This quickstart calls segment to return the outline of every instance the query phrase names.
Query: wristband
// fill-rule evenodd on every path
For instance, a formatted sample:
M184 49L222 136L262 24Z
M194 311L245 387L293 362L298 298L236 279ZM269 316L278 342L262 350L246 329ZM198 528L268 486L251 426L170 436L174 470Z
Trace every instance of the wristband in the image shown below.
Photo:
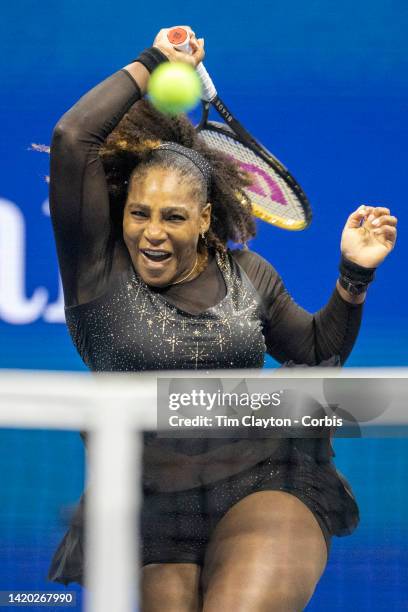
M157 47L152 47L142 51L138 57L131 62L140 62L150 73L160 64L169 60Z
M342 287L352 295L358 295L365 292L368 286L373 280L375 276L375 272L376 268L366 268L351 261L342 256L339 267L340 273L339 282Z

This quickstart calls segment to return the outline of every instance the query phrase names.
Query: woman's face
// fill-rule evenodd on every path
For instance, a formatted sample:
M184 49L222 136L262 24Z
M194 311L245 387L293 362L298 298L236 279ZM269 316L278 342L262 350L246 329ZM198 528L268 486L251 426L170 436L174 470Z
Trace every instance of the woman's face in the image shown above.
M140 177L136 173L132 178L124 211L123 232L125 242L135 269L146 284L157 287L167 286L183 278L194 266L197 255L197 246L200 233L208 230L210 223L211 205L207 204L203 209L193 195L193 191L186 180L176 171L158 167L153 167Z

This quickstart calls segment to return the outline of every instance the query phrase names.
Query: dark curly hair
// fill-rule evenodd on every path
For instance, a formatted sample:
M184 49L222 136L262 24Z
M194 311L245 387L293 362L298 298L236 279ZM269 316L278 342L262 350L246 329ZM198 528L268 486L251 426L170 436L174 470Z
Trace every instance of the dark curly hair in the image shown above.
M185 115L172 117L161 114L145 99L134 104L107 138L99 151L105 170L110 197L112 216L120 227L130 179L133 172L144 174L153 164L173 168L180 173L182 179L186 178L194 194L203 206L208 201L212 203L211 225L207 237L207 245L220 250L225 250L227 242L244 243L255 235L256 229L251 210L251 202L242 189L253 182L249 175L240 169L236 163L225 155L207 147L197 135L193 126ZM159 157L152 155L152 150L165 141L171 141L195 150L209 162L212 168L211 185L207 194L207 185L201 172L188 158L170 152L166 161L166 151L162 151Z

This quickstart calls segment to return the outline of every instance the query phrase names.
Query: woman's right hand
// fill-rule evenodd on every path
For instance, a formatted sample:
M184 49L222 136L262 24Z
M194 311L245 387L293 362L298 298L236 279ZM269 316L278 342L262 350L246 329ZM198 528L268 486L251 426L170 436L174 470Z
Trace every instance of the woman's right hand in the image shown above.
M175 62L177 61L187 63L195 67L201 62L203 61L205 55L204 50L204 38L197 39L194 31L188 26L173 26L176 27L181 27L188 31L190 35L190 39L191 53L177 49L169 42L167 35L172 28L164 28L158 33L154 41L153 46L158 48L168 59L170 61Z

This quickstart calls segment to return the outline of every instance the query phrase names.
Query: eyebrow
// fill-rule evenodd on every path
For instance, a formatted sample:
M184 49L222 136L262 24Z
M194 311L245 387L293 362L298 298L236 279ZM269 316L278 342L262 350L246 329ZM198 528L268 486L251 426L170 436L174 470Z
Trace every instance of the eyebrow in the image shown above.
M188 213L189 209L186 205L171 205L173 206L168 206L161 209L161 213L162 212L166 214L172 212L179 212ZM148 205L143 203L135 202L129 202L128 206L130 207L128 208L139 208L145 211L149 211L151 207Z

